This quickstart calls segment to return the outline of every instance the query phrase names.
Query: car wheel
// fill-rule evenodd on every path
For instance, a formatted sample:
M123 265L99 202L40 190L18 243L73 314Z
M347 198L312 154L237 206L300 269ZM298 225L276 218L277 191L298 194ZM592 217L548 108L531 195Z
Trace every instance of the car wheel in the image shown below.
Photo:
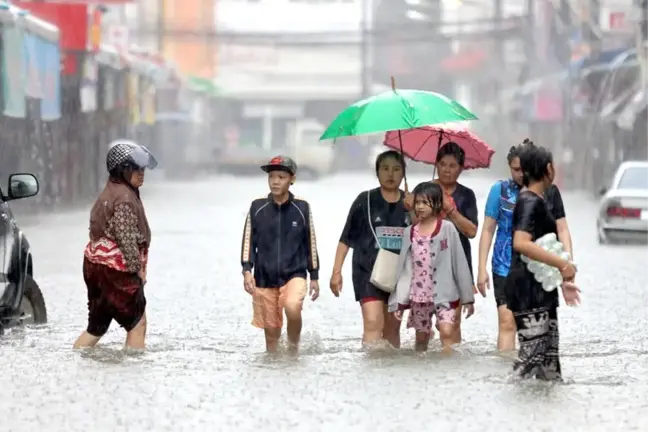
M21 323L26 324L43 324L47 323L47 313L45 301L41 291L37 283L33 279L31 275L27 275L25 279L25 288L20 308Z

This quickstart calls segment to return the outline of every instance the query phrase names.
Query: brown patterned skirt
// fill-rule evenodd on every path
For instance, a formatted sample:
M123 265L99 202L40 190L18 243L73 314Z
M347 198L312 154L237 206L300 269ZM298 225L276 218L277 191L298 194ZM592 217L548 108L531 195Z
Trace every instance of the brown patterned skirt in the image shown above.
M87 287L88 303L88 321L87 332L95 336L101 336L106 333L113 319L128 332L136 326L144 315L146 303L142 281L137 274L118 271L101 264L95 264L84 258L83 270L84 278Z

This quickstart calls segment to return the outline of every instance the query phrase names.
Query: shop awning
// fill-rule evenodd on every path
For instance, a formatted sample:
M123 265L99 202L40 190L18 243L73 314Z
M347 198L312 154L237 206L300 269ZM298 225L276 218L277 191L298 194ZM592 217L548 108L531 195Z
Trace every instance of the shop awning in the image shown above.
M594 56L589 56L571 64L571 72L575 75L583 76L598 72L607 72L619 68L630 67L638 65L636 49L632 48L625 48L623 49L606 51Z
M40 19L32 14L27 10L14 6L3 1L0 1L0 23L12 25L20 25L29 33L39 36L45 40L58 43L60 36L60 32L58 27L44 20Z
M600 116L603 121L613 121L618 120L619 117L630 103L631 103L637 92L637 86L627 89L619 94L613 99L601 107ZM637 84L641 84L638 81Z
M103 65L108 66L114 69L119 70L125 69L128 65L127 59L114 46L110 45L102 44L99 49L95 54L95 58L98 63Z
M632 99L621 112L617 120L617 124L621 129L628 130L632 130L639 115L648 108L648 93L645 88L637 91Z
M159 54L133 48L122 54L127 61L131 70L138 74L146 76L152 79L157 86L161 86L176 82L178 78L176 70Z
M628 49L626 48L620 49L606 51L602 51L598 53L592 53L588 55L582 57L575 61L571 63L570 67L572 71L577 72L583 69L591 67L596 66L606 65L610 63L620 54L621 54Z
M602 72L615 72L638 67L639 65L635 49L626 49L615 51L615 54L610 61L586 65L585 63L579 70L573 68L569 71L563 71L550 74L530 80L519 86L508 90L505 94L506 99L517 97L528 96L545 84L554 83L561 84L569 79L571 71L571 78L575 80L582 79L593 73Z

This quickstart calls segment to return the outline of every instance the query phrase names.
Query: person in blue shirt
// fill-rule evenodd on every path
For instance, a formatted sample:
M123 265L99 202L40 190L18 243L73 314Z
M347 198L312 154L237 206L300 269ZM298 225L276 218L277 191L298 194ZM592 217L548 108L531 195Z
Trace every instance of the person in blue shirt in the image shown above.
M495 299L498 309L499 330L497 347L501 351L511 351L515 349L516 327L513 315L507 307L504 288L512 256L512 215L518 195L522 187L523 174L521 169L519 154L520 146L512 146L508 152L507 159L511 174L511 179L498 181L491 188L487 199L483 227L480 238L479 249L477 287L481 294L485 296L486 290L489 286L489 276L486 268L487 260L494 235L495 243L492 256L492 281Z

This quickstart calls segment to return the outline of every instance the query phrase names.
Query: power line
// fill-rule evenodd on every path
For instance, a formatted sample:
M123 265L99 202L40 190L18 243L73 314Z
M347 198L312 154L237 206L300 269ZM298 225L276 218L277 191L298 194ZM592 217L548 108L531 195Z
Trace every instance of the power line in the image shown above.
M262 44L281 45L334 45L361 45L363 34L371 39L374 44L404 44L420 42L430 42L454 40L482 40L486 38L510 39L519 38L520 34L529 31L525 18L519 17L501 20L500 28L488 28L459 32L450 36L442 34L437 28L424 28L411 24L402 28L378 29L367 30L366 32L358 31L317 32L292 33L264 32L243 32L227 30L208 30L204 31L192 29L165 28L162 32L165 36L180 39L189 39L216 42L223 42L258 45ZM160 33L157 28L150 27L131 30L130 34L139 36L156 35ZM463 26L482 24L495 24L495 20L490 19L459 23ZM446 23L444 27L453 28Z

